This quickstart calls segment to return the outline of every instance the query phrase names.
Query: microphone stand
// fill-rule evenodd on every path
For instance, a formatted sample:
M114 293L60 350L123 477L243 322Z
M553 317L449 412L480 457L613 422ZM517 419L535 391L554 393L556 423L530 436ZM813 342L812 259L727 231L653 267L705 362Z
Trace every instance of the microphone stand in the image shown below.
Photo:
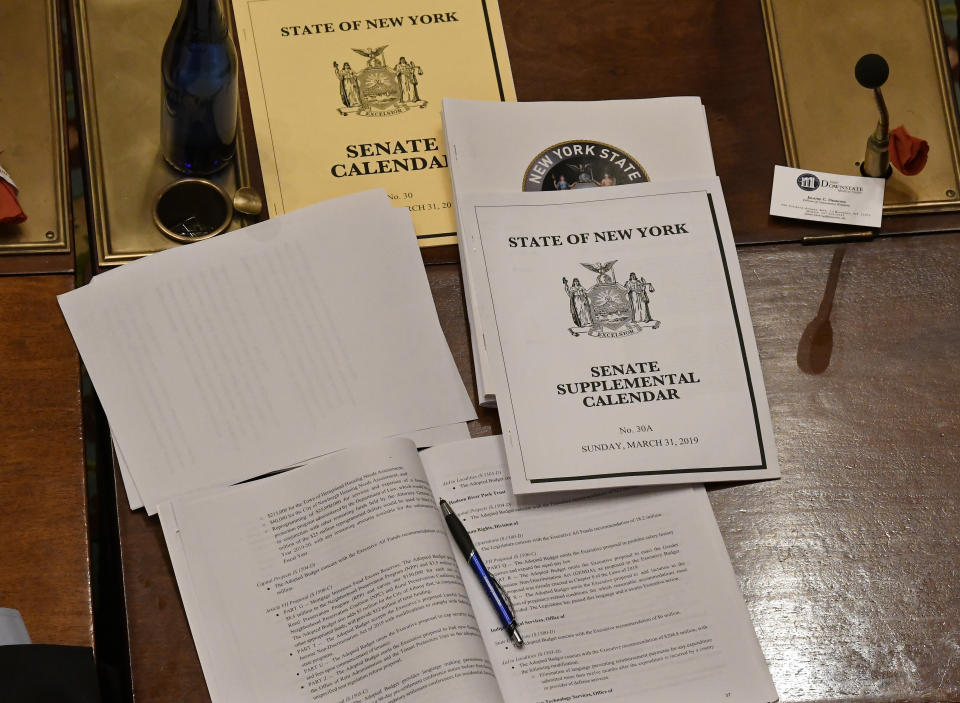
M875 131L868 137L866 145L865 156L860 168L862 174L866 176L885 178L889 177L891 169L889 159L889 114L880 88L875 88L873 92L880 115Z
M876 128L867 140L864 158L860 165L860 171L865 177L888 178L892 171L889 159L889 114L880 88L886 81L889 74L889 67L884 58L877 54L867 54L858 61L855 70L856 80L865 88L872 89L879 113L879 118Z

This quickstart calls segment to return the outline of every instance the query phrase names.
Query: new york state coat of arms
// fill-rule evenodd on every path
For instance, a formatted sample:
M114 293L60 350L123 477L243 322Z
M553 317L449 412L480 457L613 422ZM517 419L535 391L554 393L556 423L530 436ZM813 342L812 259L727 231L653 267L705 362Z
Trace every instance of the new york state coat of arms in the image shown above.
M341 107L336 108L341 115L377 116L382 117L404 113L412 107L425 108L428 103L419 96L419 77L423 75L423 68L402 55L392 67L388 65L384 53L389 44L376 48L352 49L366 59L366 66L357 72L347 61L342 66L333 61L334 72L339 82Z
M631 272L625 284L617 282L613 267L617 260L604 263L580 263L584 267L597 275L597 283L589 288L584 288L579 279L575 278L570 283L566 277L562 279L565 291L568 297L573 325L569 330L573 336L587 335L602 338L614 338L628 336L639 332L646 327L656 329L660 327L660 321L653 319L650 310L650 294L655 292L654 286L643 277L638 278L635 272Z

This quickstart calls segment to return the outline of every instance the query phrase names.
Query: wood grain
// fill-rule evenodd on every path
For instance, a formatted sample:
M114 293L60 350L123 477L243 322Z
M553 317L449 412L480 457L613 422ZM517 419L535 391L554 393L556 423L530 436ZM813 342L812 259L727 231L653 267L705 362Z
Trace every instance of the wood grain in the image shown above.
M709 494L764 652L783 701L960 701L960 581L956 578L960 548L960 472L956 471L960 448L960 364L960 237L933 236L850 244L841 270L832 315L835 345L829 368L821 375L807 375L797 367L796 350L803 329L818 311L833 253L832 247L767 246L739 250L784 476L781 480L712 489ZM134 687L137 701L208 701L156 520L120 507ZM467 388L475 393L459 269L455 266L431 266L428 275L442 325ZM486 411L471 428L474 435L499 432L495 411Z
M33 643L92 646L93 639L84 459L81 425L79 359L54 296L72 289L72 275L0 278L0 475L0 606L20 610Z
M709 495L782 701L960 701L960 586L958 582L960 475L957 471L960 323L960 239L934 235L851 245L842 268L832 315L834 346L829 367L821 375L806 375L797 366L797 343L821 302L833 249L780 245L739 250L784 473L782 480L712 489ZM586 4L544 0L536 3L500 3L518 96L522 100L592 100L699 94L706 106L714 155L739 243L797 241L802 235L838 231L822 225L769 218L767 214L773 165L785 162L759 0L704 0L668 3L651 0L598 0ZM118 499L134 697L136 701L205 703L209 700L157 521L128 510L122 494ZM470 395L476 400L459 265L429 265L428 275L443 330ZM884 232L951 231L960 229L957 215L887 217ZM500 432L496 411L482 410L470 430L475 436ZM456 250L448 247L423 254L429 263L456 261Z
M158 517L147 517L144 510L130 511L123 490L121 476L115 466L119 528L133 694L134 700L146 702L163 701L190 703L210 700L166 549Z
M785 701L822 699L940 701L960 701L960 583L956 577L960 552L960 473L956 472L960 446L960 364L956 363L960 337L960 241L947 235L850 245L843 263L833 308L834 348L829 368L821 375L807 375L797 368L796 345L807 322L817 314L834 248L757 248L740 254L763 367L783 472L782 480L711 491L712 502L777 687Z

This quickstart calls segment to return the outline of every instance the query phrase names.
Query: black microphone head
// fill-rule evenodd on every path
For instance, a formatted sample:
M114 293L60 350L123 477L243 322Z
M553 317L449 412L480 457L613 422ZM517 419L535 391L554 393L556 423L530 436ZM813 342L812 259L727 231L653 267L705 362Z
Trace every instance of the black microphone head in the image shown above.
M861 86L870 89L875 89L881 87L886 81L889 75L889 67L885 59L878 54L870 54L863 55L858 61L855 67L855 75L856 79Z

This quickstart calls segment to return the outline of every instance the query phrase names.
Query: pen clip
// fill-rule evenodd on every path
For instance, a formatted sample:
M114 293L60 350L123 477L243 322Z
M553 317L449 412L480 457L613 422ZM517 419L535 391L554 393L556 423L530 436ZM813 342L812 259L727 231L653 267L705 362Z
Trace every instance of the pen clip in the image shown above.
M515 619L515 608L510 598L494 576L488 572L488 577L495 588L498 594L505 603L512 617Z

